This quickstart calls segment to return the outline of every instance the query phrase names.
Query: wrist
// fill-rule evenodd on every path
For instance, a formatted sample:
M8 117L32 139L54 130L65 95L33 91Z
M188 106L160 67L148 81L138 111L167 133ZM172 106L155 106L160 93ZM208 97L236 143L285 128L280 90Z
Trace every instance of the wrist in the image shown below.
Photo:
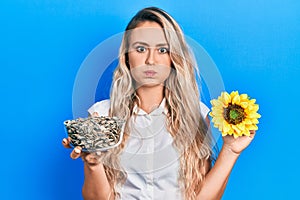
M81 159L82 157L82 160L86 166L92 169L97 167L98 166L102 164L102 156L101 152L94 152L92 153L86 153L82 154Z
M102 170L104 168L102 163L98 163L94 164L93 162L93 164L86 162L84 162L84 166L87 170L91 171L95 171Z
M222 146L222 147L221 151L225 151L223 152L232 156L239 157L239 156L241 152L237 152L233 150L232 149L231 147L225 144Z

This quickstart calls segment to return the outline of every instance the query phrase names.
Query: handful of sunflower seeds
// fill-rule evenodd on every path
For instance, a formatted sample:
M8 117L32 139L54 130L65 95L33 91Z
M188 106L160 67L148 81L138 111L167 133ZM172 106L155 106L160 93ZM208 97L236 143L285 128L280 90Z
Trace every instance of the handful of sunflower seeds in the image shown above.
M100 151L104 151L117 146L120 144L123 136L124 128L125 121L115 117L100 116L102 117L77 118L77 119L63 121L68 135L71 139L71 146L81 146L83 151L91 152Z

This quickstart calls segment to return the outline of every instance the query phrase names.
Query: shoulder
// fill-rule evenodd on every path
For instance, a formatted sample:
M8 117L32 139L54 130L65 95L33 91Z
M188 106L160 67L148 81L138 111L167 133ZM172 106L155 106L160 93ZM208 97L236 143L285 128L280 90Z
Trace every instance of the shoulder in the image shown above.
M203 118L206 118L210 110L205 104L200 101L200 111Z
M88 112L91 116L94 112L97 112L99 116L108 116L110 105L110 101L111 100L108 99L104 100L97 102L91 106L88 110Z

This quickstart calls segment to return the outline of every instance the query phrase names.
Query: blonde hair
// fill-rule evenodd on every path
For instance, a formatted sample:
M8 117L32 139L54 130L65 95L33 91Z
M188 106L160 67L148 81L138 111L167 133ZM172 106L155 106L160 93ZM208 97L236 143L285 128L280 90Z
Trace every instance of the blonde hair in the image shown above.
M168 14L164 11L154 7L150 7L139 11L132 19L129 23L124 34L119 53L119 64L115 71L111 91L111 98L110 115L119 117L128 121L132 114L133 105L137 99L135 92L134 83L130 74L128 63L128 53L130 30L134 29L141 23L147 21L157 22L163 28L170 50L169 54L172 62L172 70L165 84L164 92L166 100L166 108L168 109L167 124L168 129L174 140L174 146L178 149L181 154L180 158L179 183L185 199L194 199L201 189L201 184L204 178L203 169L205 161L210 161L212 153L209 134L207 126L201 115L200 108L200 96L195 77L195 73L197 66L187 45L182 31L176 21ZM118 157L124 147L130 131L128 123L125 129L125 136L122 145L112 151L108 155L110 165L105 167L106 174L116 196L117 194L115 190L116 185L124 183L127 175L121 172Z

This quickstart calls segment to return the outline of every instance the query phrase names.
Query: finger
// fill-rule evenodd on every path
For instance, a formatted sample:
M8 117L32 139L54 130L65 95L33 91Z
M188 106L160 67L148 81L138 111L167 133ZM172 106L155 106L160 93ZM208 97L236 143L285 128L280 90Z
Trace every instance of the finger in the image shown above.
M94 117L99 117L99 114L97 112L93 112L92 115Z
M84 161L88 163L89 164L93 165L95 164L99 164L100 162L100 157L101 153L95 152L97 153L91 153L87 154L84 158Z
M81 147L77 146L76 146L71 153L70 156L72 159L76 159L80 157L81 155Z
M68 138L63 138L62 143L65 148L71 148L70 144L70 140L66 139Z
M250 130L250 137L254 138L253 137L255 136L256 132L255 130Z

